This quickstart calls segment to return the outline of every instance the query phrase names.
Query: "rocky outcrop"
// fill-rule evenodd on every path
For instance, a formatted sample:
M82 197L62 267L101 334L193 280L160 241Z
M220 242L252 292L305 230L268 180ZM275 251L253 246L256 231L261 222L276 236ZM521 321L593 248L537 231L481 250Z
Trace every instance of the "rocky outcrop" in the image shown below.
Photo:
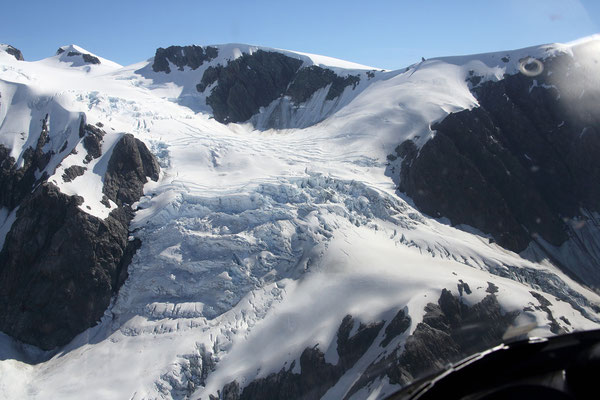
M83 146L87 153L84 159L84 163L88 163L95 159L99 158L102 154L101 147L101 143L105 134L105 132L97 127L88 124L84 124L84 120L82 119L80 130L80 137L83 137Z
M43 179L32 181L30 170L39 169L41 147L32 151L25 168L17 169L12 159L4 158L1 183L2 202L18 207L16 219L6 237L4 245L0 252L0 330L23 342L35 345L43 349L50 349L68 343L74 336L97 323L104 313L114 295L127 277L127 267L140 244L139 240L130 240L128 227L133 214L129 206L143 194L142 189L148 177L157 180L159 166L143 143L126 134L116 145L109 161L105 179L109 184L104 193L118 205L107 218L101 219L86 213L80 207L83 199L61 193L57 187ZM77 175L82 171L75 167L71 171ZM45 140L42 133L38 142Z
M120 283L118 267L127 245L129 215L125 209L117 209L105 220L101 220L80 210L81 198L64 195L52 184L44 183L20 205L16 220L6 238L0 257L0 330L24 342L48 349L68 343L76 334L96 324L103 314Z
M20 61L24 61L24 58L21 51L18 49L10 45L5 45L4 51L9 54L13 56L18 60Z
M503 335L519 313L504 313L494 295L490 294L481 301L470 308L448 290L443 289L437 304L431 303L426 306L422 322L418 324L415 330L406 340L403 346L399 345L394 349L388 349L387 356L371 364L346 394L346 399L374 380L386 376L390 383L405 385L426 374L440 370L449 363L457 361L466 356L491 347L501 342ZM409 327L405 322L403 332Z
M209 46L205 47L192 45L193 46L171 46L167 48L158 48L156 51L152 68L156 72L161 72L170 73L171 71L169 63L175 64L181 72L186 66L194 70L206 62L218 57L218 48Z
M301 68L303 61L277 52L271 52L260 50L251 54L246 54L230 62L225 66L220 65L208 67L204 73L201 81L197 86L198 92L203 92L210 86L217 83L207 98L207 104L211 106L215 119L222 123L233 122L245 122L259 112L260 107L266 107L274 101L288 95L295 106L307 101L318 90L329 86L325 100L332 100L340 96L346 87L351 86L355 88L360 81L360 77L351 75L343 77L338 75L332 70L316 66Z
M17 167L16 160L10 156L10 149L0 144L0 206L5 207L11 210L18 206L21 202L31 191L33 186L43 180L46 177L36 178L36 173L43 171L53 153L52 152L44 153L43 148L48 140L48 116L47 114L42 122L40 135L36 143L36 148L28 147L23 154L23 165L19 168Z
M233 400L263 398L267 399L320 399L349 370L360 360L375 343L381 329L385 326L384 335L378 347L383 357L379 357L364 370L358 380L354 380L345 397L347 399L373 381L387 376L390 382L404 385L428 372L441 369L451 362L455 362L468 355L485 349L501 342L503 334L516 317L518 313L504 313L494 294L490 294L477 304L469 307L448 290L443 289L437 304L431 303L426 306L423 320L405 341L393 341L408 332L412 321L403 308L388 324L383 321L367 325L361 324L351 337L356 322L350 315L344 318L337 331L337 350L339 359L336 365L326 362L323 354L316 346L304 349L300 357L300 373L294 373L295 363L263 378L255 380L242 389L236 381L229 383L218 393L219 397L211 396L211 400L228 399Z
M305 349L300 356L300 373L291 372L296 368L295 360L287 369L283 368L277 373L273 373L264 378L253 381L240 392L239 385L235 380L223 388L218 397L211 396L211 399L249 400L262 398L267 399L320 399L340 378L351 367L360 359L372 344L383 326L384 322L367 325L360 324L354 335L350 336L356 322L349 314L343 320L338 330L337 343L338 363L334 365L325 361L325 356L316 346Z
M81 56L84 62L90 64L101 64L100 59L90 54L78 52L76 51L71 51L67 53L67 56L70 57Z
M360 82L360 77L351 75L346 77L339 76L331 70L317 66L311 66L300 70L286 92L295 104L299 104L307 101L316 91L329 85L331 85L326 96L326 100L331 100L340 96L345 88L351 85L354 87Z
M302 61L289 57L277 52L269 52L260 50L250 54L245 54L223 66L209 67L205 73L211 79L202 80L201 85L208 86L213 81L218 81L217 85L211 92L206 101L212 107L214 118L221 123L233 122L241 122L245 121L258 112L260 107L266 106L283 95L295 76L295 74L302 65Z
M549 322L551 332L555 334L563 334L567 333L559 324L554 317L552 312L549 307L553 304L542 295L534 291L530 291L530 294L538 301L539 305L534 307L537 309L546 312ZM571 324L566 318L562 320L569 325Z
M406 314L405 310L400 310L387 326L385 330L385 335L383 340L380 344L381 347L385 347L394 339L402 334L410 327L411 321L410 317Z
M64 182L70 182L76 178L77 177L83 175L87 168L82 166L73 165L65 169L65 171L62 176Z
M103 192L109 199L113 201L119 206L130 205L137 201L143 194L143 186L147 181L146 176L157 182L159 176L160 168L155 158L141 141L135 138L130 134L125 134L121 140L114 147L113 152L108 164L104 182Z
M510 75L497 82L474 80L474 76L469 77L480 107L451 114L433 126L436 135L418 151L412 142L406 142L398 147L394 156L403 158L399 181L399 189L408 194L422 211L433 216L449 218L454 225L467 224L493 236L500 245L517 252L524 250L533 239L541 238L555 246L561 245L569 238L570 220L581 215L581 209L597 212L600 208L600 186L594 183L600 180L600 112L598 91L577 89L576 79L567 79L568 74L576 74L577 66L569 56L558 56L544 61L545 67L542 73L534 77L523 74ZM572 95L573 90L581 90L581 95Z

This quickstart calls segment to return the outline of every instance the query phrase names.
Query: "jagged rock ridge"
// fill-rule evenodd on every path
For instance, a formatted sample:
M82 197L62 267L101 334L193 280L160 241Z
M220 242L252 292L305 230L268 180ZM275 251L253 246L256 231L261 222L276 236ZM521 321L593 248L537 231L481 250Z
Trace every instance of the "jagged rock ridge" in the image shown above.
M101 62L99 58L90 54L81 52L79 51L71 50L67 52L66 56L69 57L81 57L84 62L88 64L93 64L97 65L102 63ZM63 48L59 48L56 53L56 55L60 55L66 52L67 51Z
M1 45L0 49L1 48L7 53L15 57L16 59L20 61L24 61L24 58L22 52L18 49L10 45Z
M504 333L519 313L504 313L493 292L476 304L468 306L448 290L443 288L437 304L430 303L426 306L424 318L403 344L393 340L404 334L411 325L411 318L401 309L389 323L381 321L367 325L361 324L355 332L350 336L356 321L349 315L344 318L338 329L337 340L338 363L334 365L325 361L324 355L316 346L304 349L300 357L300 373L294 373L295 361L288 367L252 382L240 390L239 382L232 381L219 392L219 398L211 395L211 399L236 400L260 398L279 399L319 399L350 369L358 362L371 346L378 346L382 351L387 350L388 355L370 364L347 392L344 399L348 399L359 390L375 380L387 377L390 382L404 385L425 374L435 371L472 353L483 350L500 342ZM381 329L385 326L383 340L379 339Z
M212 60L218 56L218 48L210 46L205 47L193 45L191 46L171 46L166 48L158 48L156 51L152 67L155 72L161 72L170 73L171 71L169 64L170 63L174 64L181 71L183 71L185 66L187 66L193 70L195 70L205 62Z
M212 108L215 119L222 123L233 122L245 122L258 113L261 107L266 107L274 101L288 95L296 106L307 101L316 91L330 85L325 100L332 100L340 96L346 87L351 86L355 88L360 81L360 77L352 75L344 77L338 75L330 69L317 66L303 67L303 61L280 53L259 50L251 54L245 54L238 58L228 62L226 66L219 65L208 67L204 73L201 81L197 86L198 92L203 92L210 86L216 83L206 100L208 105Z
M43 175L36 180L36 172L42 171L54 153L44 153L42 148L48 138L47 116L35 149L25 149L24 166L17 168L7 149L0 146L0 205L12 210L18 206L16 219L6 237L0 255L0 330L24 342L48 349L68 343L74 336L97 323L108 306L111 298L127 277L127 267L140 244L140 240L129 240L129 223L133 215L130 205L142 196L146 177L157 180L159 167L155 159L142 142L127 133L119 140L109 160L105 180L104 195L118 205L105 220L93 216L81 210L82 197L65 195ZM100 140L104 134L100 129L84 123L82 118L80 135L90 158L100 157ZM73 166L65 171L66 179L75 179L85 171L85 167Z
M469 78L480 107L451 114L432 127L436 135L418 151L411 141L402 143L391 158L401 157L403 161L399 179L399 189L411 196L420 209L435 217L448 217L453 225L466 224L492 235L500 245L514 251L523 251L531 241L540 238L557 247L573 236L573 223L582 217L582 209L591 212L600 210L600 188L595 182L600 181L600 159L596 156L600 150L600 102L597 91L586 91L566 78L578 68L569 55L545 59L544 72L534 77L519 73L495 82ZM591 283L588 278L586 284L598 285L598 279ZM581 96L571 95L581 89ZM558 77L565 77L564 83Z

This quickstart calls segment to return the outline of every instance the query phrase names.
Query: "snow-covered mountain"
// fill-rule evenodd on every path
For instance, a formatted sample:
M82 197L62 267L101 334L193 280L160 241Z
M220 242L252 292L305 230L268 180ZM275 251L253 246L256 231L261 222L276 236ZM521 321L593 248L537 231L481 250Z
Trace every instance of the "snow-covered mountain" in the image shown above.
M591 37L567 44L553 44L512 51L425 60L401 70L387 71L321 56L241 44L160 48L148 61L124 67L71 44L47 59L28 63L13 46L0 45L0 332L0 395L5 398L113 398L117 399L382 398L424 373L505 339L600 327L600 190L597 184L600 173L600 37Z

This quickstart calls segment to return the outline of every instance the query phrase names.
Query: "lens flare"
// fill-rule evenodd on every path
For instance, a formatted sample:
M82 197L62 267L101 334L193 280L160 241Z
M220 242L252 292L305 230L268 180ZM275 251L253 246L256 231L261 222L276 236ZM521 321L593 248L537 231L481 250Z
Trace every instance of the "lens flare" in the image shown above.
M544 66L542 62L532 57L526 57L526 58L519 60L519 71L523 74L527 76L532 77L540 75L544 71Z

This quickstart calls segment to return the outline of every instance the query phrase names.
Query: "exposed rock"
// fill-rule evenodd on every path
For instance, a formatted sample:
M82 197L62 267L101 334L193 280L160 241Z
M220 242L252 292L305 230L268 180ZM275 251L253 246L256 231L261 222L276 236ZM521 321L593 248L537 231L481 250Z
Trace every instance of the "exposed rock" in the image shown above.
M482 76L476 75L474 71L472 70L470 70L468 74L467 81L469 83L471 88L478 86L481 82L483 78Z
M470 307L464 304L448 290L443 289L437 304L430 303L425 308L425 314L422 321L404 343L398 343L395 348L387 348L395 338L405 333L411 324L411 318L401 309L386 327L384 337L379 346L387 355L368 366L343 398L347 399L374 380L386 376L392 384L406 384L427 373L435 371L472 353L486 349L501 342L502 336L519 313L503 313L495 296L491 293L478 303ZM219 393L220 399L252 399L256 398L281 399L319 399L362 357L373 344L386 321L368 324L360 324L354 335L350 336L357 322L349 315L343 319L337 333L337 350L340 361L335 365L326 362L323 353L315 347L306 348L300 356L300 373L294 373L294 363L278 372L253 381L240 390L238 383L234 380Z
M428 373L441 369L449 363L455 362L472 353L483 350L501 342L503 334L516 317L518 313L503 313L494 295L488 295L481 302L469 307L452 295L450 291L443 289L437 304L429 303L425 309L426 313L422 322L418 324L412 335L408 337L403 347L399 346L386 357L370 365L345 396L346 400L370 382L385 375L389 378L390 383L404 385Z
M355 322L350 315L347 315L342 322L338 330L337 343L337 349L339 356L339 360L338 365L345 371L352 367L368 349L374 341L386 321L365 325L361 323L353 336L349 336Z
M87 168L82 166L73 165L65 169L65 171L62 176L64 182L70 182L76 178L77 177L83 175Z
M391 341L405 332L410 326L411 322L411 318L406 314L404 309L401 309L396 315L389 323L385 330L385 335L383 340L380 344L381 347L386 347Z
M18 49L10 45L6 45L6 48L3 50L7 53L13 56L18 60L20 61L24 61L24 59L21 51Z
M215 119L221 122L245 122L259 111L260 107L268 106L275 100L286 96L290 97L293 105L298 105L306 101L318 90L329 86L325 100L332 100L340 96L346 87L351 86L355 88L360 81L360 77L351 75L345 77L339 76L330 69L314 66L300 68L303 61L275 52L268 52L260 50L252 54L246 54L224 66L220 65L208 67L205 71L201 81L196 87L199 92L203 92L210 86L218 82L207 98L207 104L211 106Z
M79 138L83 138L85 136L86 132L86 117L84 113L80 118L79 131L78 129Z
M219 65L216 67L211 66L207 68L203 74L201 81L196 87L198 92L204 92L207 88L218 80L219 76L222 67L223 66Z
M539 301L539 306L536 307L537 309L545 311L550 322L550 329L552 333L557 334L563 334L567 332L562 328L556 320L549 307L553 304L542 295L534 291L530 291L530 294Z
M463 292L467 294L468 295L472 293L468 283L464 282L461 280L460 279L458 285L457 283L458 292L459 290L459 295L462 296L463 294Z
M89 64L100 64L100 59L97 57L90 54L84 53L82 53L78 51L70 51L67 53L67 57L75 57L80 56L83 60L85 62ZM61 54L65 52L65 50L59 48L57 52L56 53L57 55Z
M15 208L32 190L33 186L41 181L36 178L36 171L42 171L48 163L50 158L53 154L52 152L46 153L43 152L43 146L48 142L48 126L47 128L48 114L42 122L40 135L35 148L30 147L25 150L23 154L23 164L21 168L17 168L16 161L10 154L10 149L7 148L0 144L0 205L11 210Z
M285 94L290 96L295 104L299 104L305 102L319 89L331 85L325 100L331 100L339 96L347 86L353 85L354 88L361 79L357 76L340 77L331 70L317 66L310 66L299 71Z
M85 124L83 131L84 135L83 142L83 146L86 150L87 154L84 160L85 163L88 163L94 159L99 158L102 153L101 148L101 144L103 137L106 133L104 131L90 124ZM80 130L80 136L81 134L81 128Z
M114 292L113 285L118 279L117 267L127 245L129 217L123 208L116 210L104 221L89 215L79 209L81 198L64 195L52 184L44 183L20 205L16 220L6 238L5 245L0 255L0 330L21 341L47 349L66 344L78 333L97 323L107 307Z
M204 62L212 60L218 56L218 49L210 46L206 47L191 45L193 46L171 46L167 48L158 48L156 51L152 67L155 72L160 72L171 73L169 62L177 66L179 70L183 71L184 67L187 66L194 70L201 66Z
M295 74L302 65L302 61L276 52L268 52L260 50L252 54L246 54L228 63L226 67L220 66L206 69L210 79L202 80L203 87L207 87L210 81L217 77L218 84L207 98L207 104L211 106L215 119L221 123L247 121L250 117L258 112L260 107L266 106L276 99L282 96L294 78Z
M82 57L85 62L91 64L99 64L101 63L98 57L93 56L89 54L82 54Z
M488 282L488 287L486 290L487 293L494 294L498 292L498 286L497 286L493 283L492 282Z
M523 251L531 241L539 237L554 245L562 245L569 237L564 219L580 215L580 208L596 211L600 208L600 186L591 183L600 180L600 107L594 91L571 101L559 101L560 92L574 90L567 86L558 88L551 85L556 77L574 67L568 55L546 60L544 73L533 78L521 74L506 76L502 81L481 83L472 90L479 101L480 107L451 114L431 128L436 131L435 137L426 143L417 154L413 143L403 143L397 150L397 155L403 158L398 188L413 198L417 206L428 215L448 217L454 225L467 224L492 235L500 245L514 251Z
M235 400L239 398L239 384L235 381L232 382L224 386L223 391L222 397L220 397L224 400Z
M16 219L6 237L4 245L0 252L0 330L23 342L49 349L68 343L74 336L97 323L108 306L111 298L127 277L127 267L140 244L139 240L128 241L128 226L133 214L129 206L121 206L124 198L130 203L138 199L147 176L157 178L158 164L142 143L125 134L115 148L130 150L113 152L109 161L112 173L110 189L119 205L104 221L80 210L81 197L64 195L52 183L42 182L31 192L31 171L37 166L39 144L45 140L42 133L36 150L30 149L25 170L14 168L14 160L5 157L2 163L2 200L19 207ZM119 176L139 182L127 182L127 187L121 191Z
M76 56L81 56L84 62L91 64L101 64L100 59L90 54L78 52L76 51L71 51L67 53L67 56L71 57ZM57 54L60 54L65 51L62 49L58 49L63 51L59 52L61 53L57 52Z
M238 383L234 381L225 386L220 394L220 399L242 400L259 399L319 399L338 381L340 377L360 359L372 344L383 326L384 321L373 324L365 325L361 324L354 335L349 336L356 322L349 314L343 320L338 330L337 349L340 361L335 365L326 362L324 355L316 346L307 348L302 353L300 357L300 373L294 373L295 361L287 369L283 368L277 373L273 373L264 378L254 380L240 392Z
M147 181L146 176L155 181L158 180L160 168L155 158L141 141L135 138L130 134L125 134L121 140L115 145L111 158L109 161L104 181L103 193L111 200L119 206L126 204L130 205L137 201L143 194L143 186Z

